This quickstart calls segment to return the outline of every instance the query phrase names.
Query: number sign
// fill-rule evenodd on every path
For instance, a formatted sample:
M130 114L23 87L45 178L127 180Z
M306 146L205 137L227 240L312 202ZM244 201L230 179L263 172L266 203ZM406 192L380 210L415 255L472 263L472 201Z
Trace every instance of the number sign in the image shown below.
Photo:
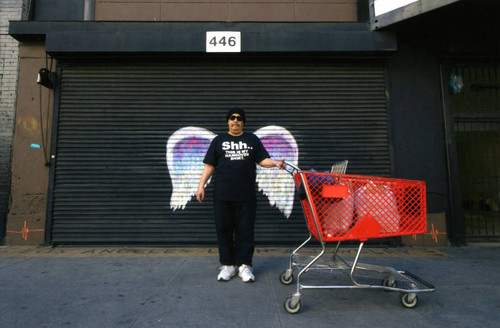
M206 52L241 52L241 32L225 31L211 31L206 33Z

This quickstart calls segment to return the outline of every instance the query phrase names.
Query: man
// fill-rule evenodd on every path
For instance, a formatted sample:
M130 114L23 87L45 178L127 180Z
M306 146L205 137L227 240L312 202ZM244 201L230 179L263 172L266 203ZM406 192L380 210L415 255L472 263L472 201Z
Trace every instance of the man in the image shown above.
M254 282L255 278L252 270L252 261L254 249L254 227L256 212L256 163L266 168L277 167L281 169L285 167L284 161L278 161L272 160L258 137L252 133L243 132L243 127L246 121L245 112L239 108L232 108L227 112L226 120L229 130L213 139L204 159L205 167L197 190L196 197L199 202L203 201L205 194L204 188L211 175L215 172L214 207L219 256L222 265L217 280L226 282L236 275L236 266L238 270L238 274L244 282Z

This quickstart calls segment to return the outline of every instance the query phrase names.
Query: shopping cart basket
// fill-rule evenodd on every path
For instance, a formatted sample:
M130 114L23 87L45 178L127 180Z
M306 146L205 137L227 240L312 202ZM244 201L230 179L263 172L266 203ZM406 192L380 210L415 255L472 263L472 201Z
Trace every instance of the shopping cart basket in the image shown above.
M369 239L391 237L426 232L426 182L419 181L343 174L347 162L332 166L332 172L342 173L326 173L303 171L291 163L286 162L288 172L293 175L301 202L309 234L309 238L291 253L289 268L280 275L280 281L286 285L292 284L294 277L294 270L298 271L296 282L297 286L296 293L285 299L284 306L289 313L298 313L301 307L301 289L372 288L400 292L402 305L408 308L414 308L418 302L417 293L434 291L435 287L407 271L398 271L390 267L358 263L365 242ZM311 271L318 271L347 276L347 283L336 285L307 285L300 282L304 274ZM360 242L354 261L348 262L341 258L338 253L341 241L354 240ZM304 257L298 252L314 238L320 242L321 250L316 256ZM338 242L331 259L323 258L326 249L324 245L329 242Z

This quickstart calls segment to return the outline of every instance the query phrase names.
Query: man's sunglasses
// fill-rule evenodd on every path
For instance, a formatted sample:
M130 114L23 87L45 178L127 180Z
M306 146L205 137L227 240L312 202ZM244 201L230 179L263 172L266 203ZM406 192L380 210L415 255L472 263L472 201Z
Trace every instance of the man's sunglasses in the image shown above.
M233 120L237 119L236 120L240 122L244 120L243 119L241 116L231 115L233 116L230 116L229 120L233 121Z

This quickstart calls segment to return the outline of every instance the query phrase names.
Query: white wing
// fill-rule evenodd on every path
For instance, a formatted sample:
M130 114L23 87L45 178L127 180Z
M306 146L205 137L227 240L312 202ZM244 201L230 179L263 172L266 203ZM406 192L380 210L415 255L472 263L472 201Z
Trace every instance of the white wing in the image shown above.
M286 218L290 217L293 207L295 187L295 183L292 176L284 170L280 170L277 168L265 168L257 165L257 180L259 191L262 191L268 198L271 206L277 206L280 211L284 214ZM272 159L276 160L280 160L284 159L298 166L298 147L294 138L290 132L284 128L279 126L267 126L256 131L255 134L259 137Z
M203 159L215 134L203 128L195 127L185 127L178 130L169 137L166 148L166 159L169 172L173 187L173 189L170 201L170 206L174 211L179 208L184 209L186 205L196 193L199 182L204 168ZM207 185L210 181L211 180L207 180Z

